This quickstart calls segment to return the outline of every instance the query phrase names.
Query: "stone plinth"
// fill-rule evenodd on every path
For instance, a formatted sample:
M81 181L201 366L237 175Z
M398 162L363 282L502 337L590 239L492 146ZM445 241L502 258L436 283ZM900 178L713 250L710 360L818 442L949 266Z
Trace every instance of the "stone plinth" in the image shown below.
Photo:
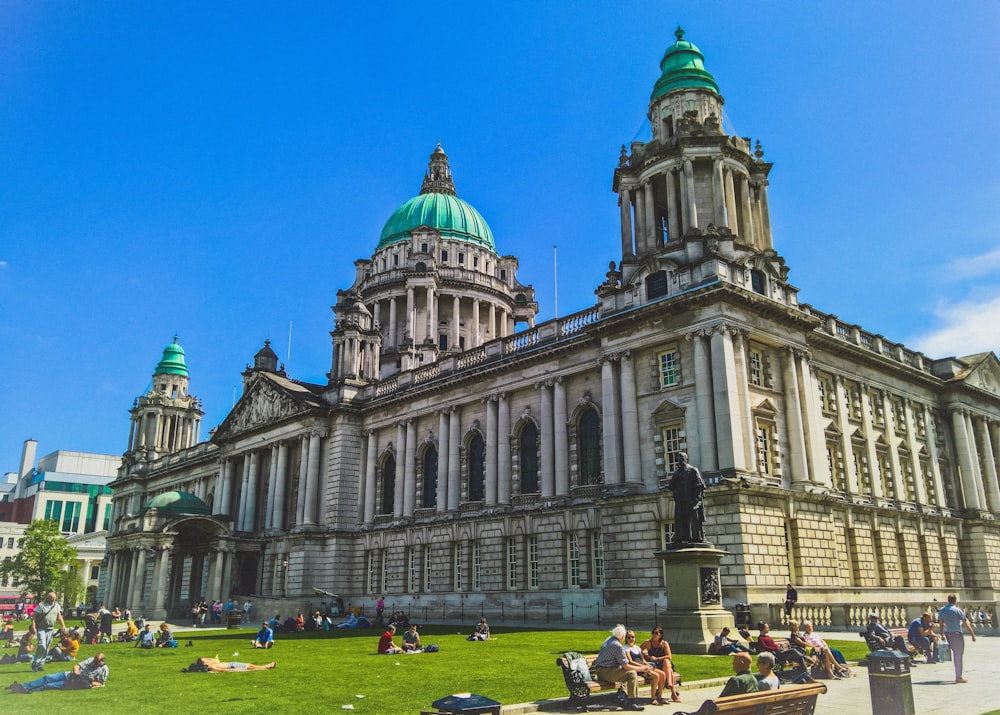
M706 654L715 635L726 625L735 631L734 615L723 608L719 562L728 553L708 543L700 544L684 544L670 547L654 554L666 564L666 581L667 611L661 615L659 625L664 629L664 637L670 644L673 652L689 654Z

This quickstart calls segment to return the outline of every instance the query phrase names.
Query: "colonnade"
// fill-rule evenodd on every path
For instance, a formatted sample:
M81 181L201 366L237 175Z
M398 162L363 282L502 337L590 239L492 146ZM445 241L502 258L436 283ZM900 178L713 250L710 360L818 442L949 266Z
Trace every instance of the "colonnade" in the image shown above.
M1000 444L1000 423L976 412L966 406L952 405L950 409L962 498L965 508L974 511L987 511L1000 515L1000 484L998 480L997 463L1000 459L998 448Z
M398 350L405 344L438 343L438 326L443 312L449 316L448 349L457 350L460 343L462 322L466 324L466 349L477 347L490 340L513 334L515 328L513 314L502 302L459 294L448 295L437 290L434 285L409 285L406 290L405 306L401 305L402 297L393 296L383 300L374 300L373 313L376 321L382 326L383 306L388 305L388 321L385 325L383 348L394 348ZM450 297L450 311L442 311L442 303L447 303ZM400 322L399 309L405 310ZM418 292L423 292L423 301L419 300Z
M749 244L762 250L772 248L767 192L768 181L762 176L750 177L743 166L717 157L704 157L712 162L712 204L699 210L695 186L695 158L685 158L669 166L657 169L656 173L639 182L622 185L619 190L623 257L627 259L655 252L665 242L662 230L666 229L666 241L677 241L690 230L706 227L710 224L727 227Z
M192 446L199 441L200 418L191 416L188 410L173 410L156 407L134 412L130 424L130 431L127 452L149 449L161 452L175 452Z
M221 461L218 492L215 499L216 513L234 518L234 530L242 532L264 531L279 532L292 527L322 525L325 521L325 511L322 507L325 490L322 483L321 458L325 432L313 430L298 438L278 441L261 448L225 456ZM298 465L297 480L291 472ZM296 490L292 501L292 489Z

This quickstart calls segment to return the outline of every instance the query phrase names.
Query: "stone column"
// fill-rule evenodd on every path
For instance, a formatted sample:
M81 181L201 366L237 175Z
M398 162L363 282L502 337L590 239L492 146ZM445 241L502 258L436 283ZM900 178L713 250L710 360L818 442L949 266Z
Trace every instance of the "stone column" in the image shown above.
M621 225L621 243L623 259L631 258L635 255L633 249L632 224L631 197L628 189L622 188L619 193L619 201Z
M249 489L250 470L251 464L250 454L245 454L243 460L243 467L240 494L240 499L238 512L235 517L238 531L247 531L246 522L246 518L248 506L247 500Z
M478 347L482 344L480 330L480 302L479 298L473 298L472 305L472 347Z
M495 396L490 395L483 399L486 409L485 474L485 506L495 506L497 502L498 475L497 470L497 404Z
M553 384L554 398L553 410L554 430L555 490L557 496L568 496L570 492L570 483L568 457L568 438L567 409L565 387L562 377L556 377Z
M397 339L397 319L398 321L396 298L392 296L389 300L389 314L388 337L388 346L394 349L398 349L399 343Z
M826 439L823 427L822 410L818 402L819 393L816 380L814 376L806 352L799 354L799 373L800 383L799 387L804 409L803 416L805 427L804 431L808 441L807 461L809 466L810 477L813 482L828 488L832 488L832 477L826 454Z
M275 505L277 473L277 456L278 444L272 444L270 453L269 466L269 471L266 494L266 502L264 520L265 522L264 527L267 532L273 530L276 513Z
M112 597L117 584L117 578L116 571L119 559L119 551L110 551L106 560L106 568L107 575L105 584L104 601L108 603L112 602Z
M137 602L136 590L140 583L138 571L139 555L142 550L141 548L135 548L131 550L131 562L129 575L129 579L123 582L122 597L129 602L133 603Z
M937 450L936 427L933 414L929 405L923 405L927 449L930 456L931 477L936 495L937 505L941 507L947 507L946 494L944 490L939 461L939 454Z
M303 516L303 524L313 526L316 522L316 512L317 490L319 475L321 434L317 432L311 432L309 436L306 480Z
M412 517L415 509L416 483L416 460L415 456L417 443L416 424L415 419L408 419L406 425L406 443L404 477L403 512L403 517Z
M635 379L631 355L627 350L620 356L620 373L622 421L622 432L624 471L625 483L641 484L642 480L639 432L638 406L636 396Z
M487 332L488 336L487 340L491 340L498 337L498 332L496 324L497 305L492 301L489 303Z
M879 462L878 462L873 425L871 416L872 412L871 398L867 384L860 383L859 388L859 394L861 403L862 427L864 433L867 459L873 499L878 500L886 497L883 493Z
M448 465L448 511L458 511L460 504L461 491L460 476L460 458L461 434L460 411L457 407L453 407L450 412L448 450L449 448Z
M140 546L136 551L136 564L133 581L133 586L130 601L130 608L141 608L145 582L146 560L146 552L144 547Z
M406 299L406 313L403 324L407 326L404 332L404 343L409 342L411 345L416 343L415 309L414 286L407 286Z
M244 531L256 531L256 507L259 476L259 458L260 454L258 450L255 450L250 453L249 486L246 504L246 517L244 523Z
M453 296L453 304L452 321L450 326L451 330L451 340L450 349L457 352L460 348L460 296L457 294Z
M447 509L448 490L449 452L449 409L443 409L438 411L438 473L436 497L436 511L443 514Z
M601 357L602 401L602 417L603 427L602 431L604 479L605 484L620 484L623 480L618 468L618 408L614 387L615 373L611 355L606 355Z
M655 228L657 224L655 217L655 207L653 185L652 180L648 180L644 186L645 198L645 216L644 220L645 226L644 240L646 253L655 251L657 243L655 236Z
M635 249L637 257L646 254L647 227L646 220L646 209L645 192L643 186L639 184L635 191Z
M985 418L980 417L973 420L978 430L980 443L982 446L981 453L983 468L983 476L985 483L985 493L990 511L995 514L1000 513L1000 488L994 456L994 447L992 443L989 427Z
M554 470L553 460L554 456L553 443L553 418L551 384L550 380L535 384L540 393L540 420L541 424L540 437L540 458L541 495L543 499L551 499L555 493Z
M969 434L966 427L966 419L961 408L953 408L952 413L954 439L957 461L960 470L961 484L965 509L981 510L982 507L978 496L978 490L975 483L978 476L975 469L969 442Z
M853 444L851 438L852 430L849 420L849 408L847 403L843 376L837 375L834 379L834 387L837 410L837 422L840 435L841 450L844 466L845 487L848 492L856 495L860 493L859 480L853 457Z
M804 483L810 481L806 462L806 445L801 416L802 412L798 384L798 378L796 366L796 358L794 348L788 347L783 356L783 373L786 427L788 434L789 454L792 471L791 478L793 483Z
M393 515L394 519L399 519L403 516L404 493L406 448L406 439L407 433L405 420L396 424L396 437L395 444L396 448L395 457L395 472L393 502Z
M885 441L888 448L890 463L893 473L893 483L897 501L902 502L908 501L906 487L898 454L898 446L899 440L896 434L895 417L891 398L888 392L883 392L883 408L885 424Z
M718 227L727 225L726 218L726 200L723 175L723 162L721 158L714 158L713 163L712 185L713 193L714 223Z
M435 302L433 286L427 286L425 290L426 315L424 337L425 342L436 342L435 337L437 323L434 320L434 308Z
M766 249L773 249L773 245L769 215L769 210L767 192L768 183L766 179L762 179L759 188L759 207L761 218L761 248Z
M497 447L498 457L498 504L509 505L511 501L512 486L511 481L511 458L510 439L511 427L509 399L505 392L498 395L498 443Z
M712 369L706 343L706 332L699 330L687 336L692 340L694 356L695 400L696 409L695 420L697 437L696 454L691 455L692 459L697 458L703 471L714 471L718 469L716 446L715 419L713 410Z
M287 527L286 512L286 500L288 460L288 441L283 441L278 444L277 455L277 465L275 475L275 491L273 527L278 530L283 530Z
M736 394L736 368L730 327L725 325L717 327L711 338L711 353L713 400L719 469L734 468L738 470L745 470L743 435L739 417L738 405L732 401L731 396Z
M738 217L736 208L735 191L733 176L733 172L731 168L726 168L724 175L725 185L725 200L727 216L726 226L732 231L742 238L738 225Z
M222 599L226 594L221 594L225 557L225 553L220 546L215 552L214 564L212 569L210 586L213 597Z
M925 477L920 463L919 446L917 439L916 429L911 400L903 399L903 409L905 424L906 442L909 452L914 484L914 495L917 503L923 505L927 503L927 497L925 487Z
M699 228L694 180L694 172L692 160L684 160L684 184L686 187L687 213L690 228Z
M156 586L153 595L153 608L154 614L161 613L166 617L165 608L165 599L170 568L171 552L169 548L163 547L158 551L158 569L156 581ZM158 616L154 615L152 617L156 618Z
M233 555L229 553L223 553L222 584L221 591L224 596L228 596L231 590L232 567Z
M752 472L757 471L757 458L755 446L756 431L749 393L747 360L746 332L742 330L733 330L733 345L739 416L746 439L744 443L744 459L747 470ZM731 182L731 173L727 171L727 176Z
M363 523L369 525L373 523L376 510L376 496L378 445L377 432L373 430L367 430L367 454L364 489Z
M306 505L306 487L308 471L309 445L309 439L308 435L302 435L300 442L300 448L299 471L297 484L296 501L296 509L295 526L299 527L303 525Z
M981 510L988 510L988 506L984 486L983 473L982 469L979 449L976 443L975 430L971 411L965 409L964 416L968 438L968 443L972 458L974 481Z
M741 219L742 237L745 242L751 245L757 245L757 238L752 214L749 177L741 176L740 183L742 204Z
M667 199L667 207L668 241L675 241L681 238L681 232L676 194L676 184L674 170L670 169L665 172Z

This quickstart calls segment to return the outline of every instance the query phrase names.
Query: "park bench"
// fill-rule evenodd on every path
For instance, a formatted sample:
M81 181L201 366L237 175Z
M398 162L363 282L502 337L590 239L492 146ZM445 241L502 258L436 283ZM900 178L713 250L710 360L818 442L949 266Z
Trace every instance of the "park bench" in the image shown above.
M817 697L828 689L820 682L801 685L784 685L777 691L764 691L706 700L697 711L689 712L678 711L675 715L712 715L716 714L737 715L811 715L815 712Z
M556 659L556 664L560 667L569 692L569 699L568 704L585 708L587 702L591 695L618 690L623 684L598 679L590 673L598 654L584 655L570 652ZM676 686L681 684L681 674L674 670L674 680Z
M907 645L907 652L911 659L918 654L918 649L909 642L908 637L908 628L889 628L892 639L900 636ZM859 633L866 642L870 652L891 648L891 644L883 644L873 637L868 634L867 630L862 630Z

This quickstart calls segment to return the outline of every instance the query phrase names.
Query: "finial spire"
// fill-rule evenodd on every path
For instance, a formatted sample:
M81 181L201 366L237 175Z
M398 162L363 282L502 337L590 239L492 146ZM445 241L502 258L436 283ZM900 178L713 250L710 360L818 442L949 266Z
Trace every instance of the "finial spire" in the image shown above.
M678 42L682 40L685 34L685 30L679 25L678 25L674 33L675 37Z
M435 149L430 156L430 160L422 184L420 194L437 193L457 196L451 173L447 155L442 148L439 140Z

